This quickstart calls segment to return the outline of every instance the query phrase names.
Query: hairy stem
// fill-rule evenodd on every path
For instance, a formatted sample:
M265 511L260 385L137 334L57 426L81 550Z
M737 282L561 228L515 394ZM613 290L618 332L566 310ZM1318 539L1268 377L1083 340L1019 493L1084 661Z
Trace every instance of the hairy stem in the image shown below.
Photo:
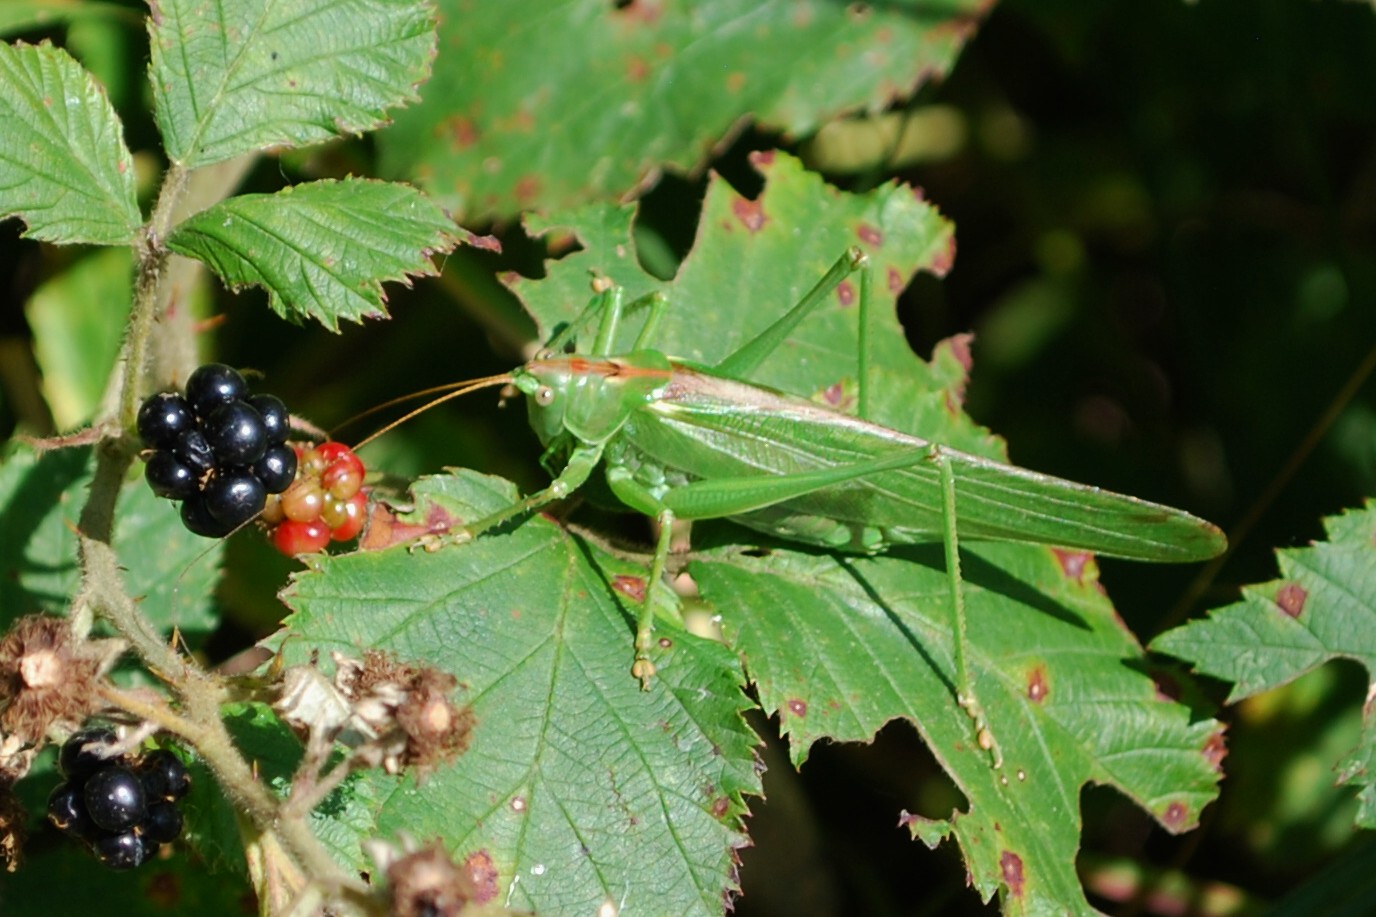
M253 769L236 747L220 715L223 704L229 699L223 682L174 649L129 595L113 544L115 513L122 485L137 453L136 420L160 327L160 303L165 309L170 253L164 244L178 213L186 207L189 173L175 163L166 173L155 209L135 245L138 262L132 314L108 401L113 407L97 426L103 434L96 448L96 465L88 498L80 513L78 544L82 581L71 608L73 620L87 620L97 614L109 621L150 669L174 689L179 705L106 686L101 695L108 703L179 736L195 747L239 812L261 835L273 837L310 882L349 897L364 897L369 889L339 865L311 831L304 817L283 817L286 806L257 779ZM182 324L161 333L186 333L188 326ZM230 189L221 186L217 198Z

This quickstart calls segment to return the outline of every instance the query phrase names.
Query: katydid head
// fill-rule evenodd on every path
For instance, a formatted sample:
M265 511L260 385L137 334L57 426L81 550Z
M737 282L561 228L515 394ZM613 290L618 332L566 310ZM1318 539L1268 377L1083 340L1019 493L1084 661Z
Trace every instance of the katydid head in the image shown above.
M654 352L641 352L618 357L591 357L577 354L565 355L543 354L511 373L512 383L527 396L530 422L541 442L546 445L565 433L586 444L604 443L619 431L636 408L654 397L669 381L671 369L668 359Z

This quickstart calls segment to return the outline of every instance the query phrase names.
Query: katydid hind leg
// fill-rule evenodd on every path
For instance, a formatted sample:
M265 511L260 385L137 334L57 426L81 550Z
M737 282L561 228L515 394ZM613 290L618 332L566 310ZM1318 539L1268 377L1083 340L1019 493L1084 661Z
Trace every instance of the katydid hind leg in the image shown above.
M978 745L990 754L994 769L1002 766L1002 754L996 739L989 727L984 709L978 699L968 663L968 630L962 578L960 568L955 480L953 467L949 457L940 447L934 445L931 450L931 457L938 467L942 492L943 538L948 586L954 621L953 650L957 703L972 720Z
M786 313L767 328L718 363L713 369L720 374L736 378L746 378L784 341L797 325L832 293L845 278L863 268L867 261L865 254L857 247L852 247L839 259L807 294Z

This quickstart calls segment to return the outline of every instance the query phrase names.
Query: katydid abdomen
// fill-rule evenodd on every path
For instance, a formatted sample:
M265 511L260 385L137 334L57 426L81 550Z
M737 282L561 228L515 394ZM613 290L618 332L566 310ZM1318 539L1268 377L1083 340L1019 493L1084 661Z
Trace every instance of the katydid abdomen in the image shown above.
M683 518L729 517L745 526L788 539L846 551L877 551L889 545L941 541L945 527L938 469L931 442L846 415L812 402L673 362L672 367L628 414L604 456L609 465L629 468L636 479ZM938 446L954 471L957 505L957 534L963 539L1032 542L1141 560L1179 562L1210 558L1223 548L1219 530L1182 511ZM747 481L831 472L845 479L745 512L716 512L700 502L682 510L674 506L684 481ZM600 361L577 357L577 371L589 378L611 386L625 381L626 359ZM557 357L527 367L533 374L574 372ZM849 476L845 472L890 457L903 466Z

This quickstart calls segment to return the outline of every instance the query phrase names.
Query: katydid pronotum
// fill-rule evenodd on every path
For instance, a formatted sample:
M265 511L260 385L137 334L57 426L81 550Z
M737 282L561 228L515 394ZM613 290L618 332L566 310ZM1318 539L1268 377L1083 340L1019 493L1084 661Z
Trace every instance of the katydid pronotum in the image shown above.
M1185 512L971 455L872 423L867 418L869 272L864 253L851 248L791 311L712 368L695 365L649 348L668 300L657 293L624 307L620 287L607 287L531 361L507 374L462 385L441 400L492 385L510 383L527 396L530 421L546 449L545 463L561 462L550 485L453 534L459 541L475 537L515 517L562 499L578 489L601 463L611 492L625 505L658 520L659 534L636 630L633 674L647 686L655 670L651 657L655 594L662 588L674 521L725 518L772 535L839 551L873 553L898 544L943 541L953 620L956 699L973 720L979 741L999 761L998 747L989 733L966 666L966 626L958 545L959 538L1038 543L1145 561L1180 562L1209 559L1226 545L1219 529ZM849 275L859 272L858 417L742 381ZM612 354L619 321L626 309L644 306L649 313L630 353ZM564 353L577 330L596 318L596 336L589 353Z

